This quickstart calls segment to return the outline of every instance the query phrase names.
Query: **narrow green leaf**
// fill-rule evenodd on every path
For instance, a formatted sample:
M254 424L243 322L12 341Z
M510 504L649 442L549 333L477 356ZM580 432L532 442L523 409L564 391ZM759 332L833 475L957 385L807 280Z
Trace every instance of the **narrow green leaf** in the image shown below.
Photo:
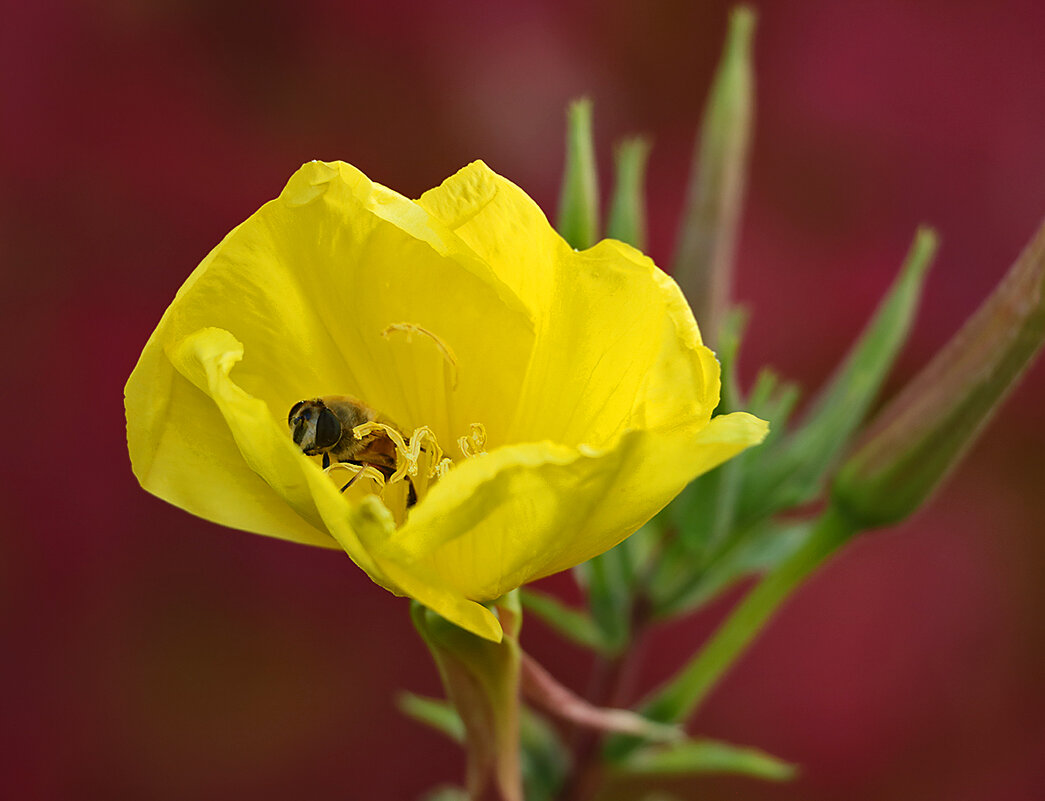
M854 533L853 524L833 507L829 507L802 546L770 572L735 608L700 651L673 677L660 688L640 707L640 713L649 719L666 722L678 722L687 719L727 670L746 649L783 602L802 580ZM606 753L610 761L618 761L636 749L643 742L637 738L620 736L609 740Z
M585 98L571 102L567 112L566 154L563 181L561 189L557 230L571 246L577 249L586 249L599 240L599 212L598 183L592 124L592 102Z
M674 537L666 543L656 566L647 591L653 599L676 596L686 592L715 552L728 545L744 469L736 458L721 466L700 476L688 485L663 513L671 522ZM715 414L726 413L738 409L741 401L737 378L736 362L747 317L745 310L738 308L732 310L723 327L719 355L721 364L722 386L720 401ZM654 601L654 615L664 614Z
M692 305L707 341L714 343L730 297L734 255L743 196L754 111L754 73L752 61L752 43L756 21L755 10L743 6L734 10L731 16L725 46L705 108L694 159L673 267L673 274Z
M728 310L719 333L718 345L716 354L721 364L721 390L720 401L714 413L721 414L739 410L740 396L737 366L739 354L749 315L745 308L738 306Z
M795 766L756 748L735 746L724 742L708 739L695 739L667 746L647 747L636 752L617 767L618 772L629 775L680 776L698 774L735 774L773 781L788 781L796 775Z
M908 334L916 312L925 277L937 248L937 237L930 229L922 228L917 233L899 275L834 377L820 393L804 416L804 424L762 454L743 487L741 505L750 519L811 501L820 493L827 474L846 448L853 434L865 417Z
M593 558L580 567L585 572L589 606L593 619L600 630L605 652L611 654L617 653L626 646L629 638L632 606L633 572L627 549L620 545Z
M655 613L659 618L687 613L707 603L745 577L770 571L801 547L811 532L812 524L808 521L785 523L766 520L741 533L727 549L697 575L684 582L677 582L674 587L668 584L653 584L651 592Z
M732 523L732 515L740 478L736 470L724 469L737 462L734 458L722 466L700 476L688 485L671 504L671 518L688 553L702 559L713 545L724 537ZM743 309L736 308L728 315L722 328L722 335L718 355L721 365L721 395L715 414L727 413L738 409L739 397L736 363L747 315Z
M401 692L397 697L396 702L400 711L408 717L429 727L443 734L457 743L463 743L465 736L464 725L455 709L445 700L422 696L407 692Z
M650 142L642 136L621 141L615 152L615 184L606 228L607 236L625 242L642 251L646 248L647 222L644 187L646 165L650 149Z
M588 613L568 606L552 596L528 588L524 588L519 591L522 605L526 611L535 615L551 628L566 639L597 652L603 653L607 651L608 645L602 630Z
M734 459L728 461L708 474L709 481L713 486L712 502L709 507L710 520L707 529L707 540L704 545L700 567L704 567L722 548L728 545L733 526L738 498L744 475L744 462ZM719 350L722 372L720 401L716 413L722 414L738 410L741 398L737 373L737 362L741 343L747 320L747 312L740 308L733 308L728 314L720 331Z
M770 432L759 448L744 452L741 457L758 455L758 459L767 459L766 454L772 444L783 435L800 395L799 387L792 382L784 382L771 368L762 368L756 377L755 383L743 407L748 412L770 422Z
M839 472L833 488L833 498L858 525L870 527L896 523L923 505L963 456L1045 342L1045 225L1043 223L1002 281L968 321L913 381L881 412L865 434L862 444Z
M646 581L663 550L666 523L665 509L618 546L625 550L625 563L628 567L631 584L636 586Z

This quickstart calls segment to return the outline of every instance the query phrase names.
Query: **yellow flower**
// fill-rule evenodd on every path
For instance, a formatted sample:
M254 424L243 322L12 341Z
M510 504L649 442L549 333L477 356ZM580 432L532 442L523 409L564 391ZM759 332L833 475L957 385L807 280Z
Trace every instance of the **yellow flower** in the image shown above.
M709 418L719 396L719 367L676 284L640 252L611 239L583 252L574 251L554 232L537 206L520 189L476 161L415 202L371 181L348 164L311 162L295 173L282 193L226 236L184 283L147 343L125 389L129 449L134 472L145 489L194 514L228 526L314 545L342 548L375 582L397 594L408 595L479 636L498 641L502 628L483 604L529 581L569 568L615 546L669 502L690 480L764 437L766 423L743 413ZM345 394L363 400L401 435L393 477L371 468L341 493L359 467L338 464L328 470L294 444L287 413L300 400Z

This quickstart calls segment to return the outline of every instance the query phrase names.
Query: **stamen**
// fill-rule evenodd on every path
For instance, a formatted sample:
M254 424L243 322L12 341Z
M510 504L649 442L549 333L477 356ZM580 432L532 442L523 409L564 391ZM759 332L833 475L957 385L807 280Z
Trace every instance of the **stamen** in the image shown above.
M485 426L481 423L472 423L470 426L470 434L457 439L457 444L466 459L479 454L485 453L486 435Z
M411 334L416 333L429 337L439 349L444 359L450 367L451 375L452 390L456 389L458 378L457 360L452 350L438 335L419 325L404 322L389 325L382 333L383 337L388 338L389 334L393 332L406 333L409 343Z
M392 512L397 515L397 524L401 524L407 510L404 504L401 509L388 494L386 490L400 489L407 484L412 486L417 502L424 497L432 482L445 476L454 466L454 460L445 456L433 431L427 426L416 428L407 440L401 432L389 425L377 422L368 422L352 428L353 435L361 439L378 431L387 436L395 448L396 470L386 479L371 465L364 465L341 491L351 487L363 473L379 482L379 495L397 508ZM485 453L486 437L485 427L479 423L473 423L467 436L458 439L458 444L465 458ZM329 468L359 468L359 465L340 463Z
M435 465L441 460L443 453L434 434L429 427L424 426L415 430L410 439L410 450L409 457L412 461L411 475L416 475L418 471L418 462L422 453L426 452L429 456L429 467L426 474L430 478L435 476ZM427 441L427 448L422 444Z
M397 455L397 470L387 479L390 484L402 479L413 467L413 474L416 474L416 458L410 459L411 449L404 440L399 431L388 425L376 422L368 422L353 428L353 435L360 439L376 431L381 431L389 437L395 446Z
M383 491L386 482L382 473L371 465L362 465L351 463L341 462L337 462L324 469L325 473L329 474L334 470L339 469L354 471L354 474L347 484L341 487L340 491L343 492L356 483L362 477L366 477L372 480L378 485L379 493Z

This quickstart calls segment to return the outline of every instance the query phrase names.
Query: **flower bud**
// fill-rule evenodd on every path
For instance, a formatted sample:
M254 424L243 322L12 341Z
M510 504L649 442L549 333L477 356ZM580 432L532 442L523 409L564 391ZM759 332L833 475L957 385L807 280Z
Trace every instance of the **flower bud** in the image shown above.
M1041 347L1045 334L1045 227L1044 223L999 285L978 310L914 380L877 416L835 479L832 496L839 509L862 529L897 523L918 509L953 469Z

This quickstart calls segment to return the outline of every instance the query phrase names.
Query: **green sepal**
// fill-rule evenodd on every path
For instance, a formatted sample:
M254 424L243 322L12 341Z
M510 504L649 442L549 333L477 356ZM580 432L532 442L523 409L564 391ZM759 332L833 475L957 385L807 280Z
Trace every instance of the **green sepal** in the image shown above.
M813 500L820 494L828 474L849 445L854 433L863 421L906 339L915 315L927 272L937 248L937 237L930 229L922 228L917 233L900 273L861 335L832 379L812 402L799 427L760 449L757 459L748 459L750 467L741 492L739 519L743 522L760 519L779 510L802 505Z
M442 699L427 697L404 691L397 696L396 705L402 714L442 734L457 743L463 744L465 739L465 727L458 713L450 703Z
M673 275L690 301L707 342L717 343L718 329L730 300L734 256L745 184L754 110L754 74L752 52L756 15L752 8L741 6L732 11L723 52L706 103L694 157L672 270Z
M523 587L520 591L520 599L524 610L535 615L553 630L565 639L601 654L608 654L611 650L603 630L588 612L570 607L550 595Z
M615 181L606 228L606 235L644 251L646 246L647 220L644 188L646 165L650 149L650 142L641 136L619 142L615 152Z
M598 181L592 123L592 102L587 97L573 101L568 107L567 115L566 153L556 229L570 245L577 249L587 249L599 240L599 204Z
M742 747L711 739L693 739L669 745L648 746L638 750L613 767L617 775L638 776L676 777L700 774L724 774L741 775L771 781L786 781L795 777L797 770L794 765L753 747Z

